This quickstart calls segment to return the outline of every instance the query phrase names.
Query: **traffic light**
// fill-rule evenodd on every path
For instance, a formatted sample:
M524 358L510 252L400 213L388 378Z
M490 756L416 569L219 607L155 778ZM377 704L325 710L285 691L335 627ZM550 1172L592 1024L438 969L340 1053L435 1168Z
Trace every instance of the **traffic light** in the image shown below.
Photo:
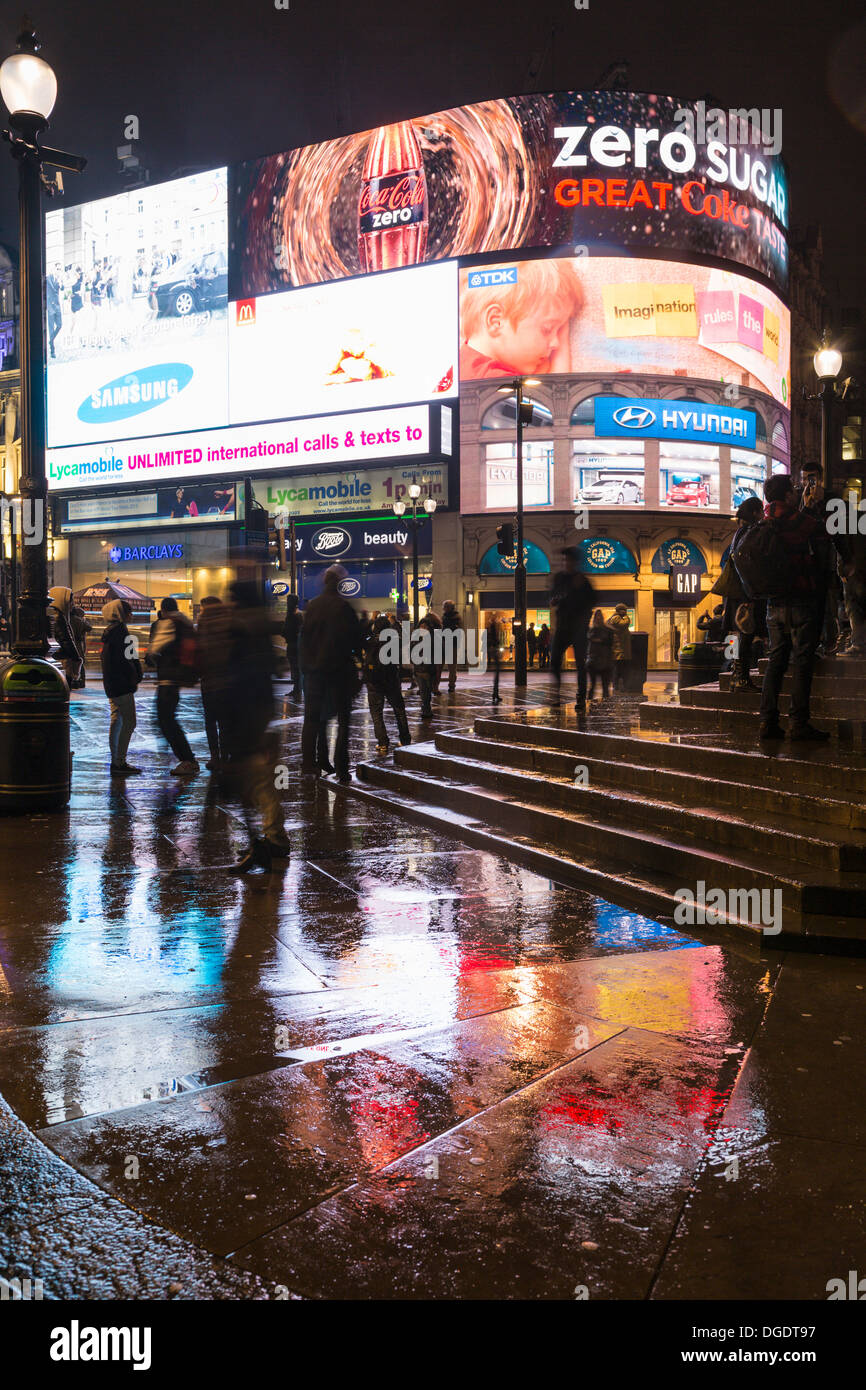
M505 522L496 527L497 545L497 551L500 556L511 556L514 552L514 528L513 524L509 522Z
M285 521L285 516L278 514L268 518L268 542L269 560L281 571L287 568Z

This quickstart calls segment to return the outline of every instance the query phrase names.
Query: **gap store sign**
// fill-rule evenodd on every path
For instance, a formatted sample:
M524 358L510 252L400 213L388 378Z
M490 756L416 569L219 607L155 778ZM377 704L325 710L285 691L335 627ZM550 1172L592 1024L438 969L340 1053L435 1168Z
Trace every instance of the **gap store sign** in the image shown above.
M681 402L642 398L596 398L594 404L594 429L597 437L649 438L711 443L735 443L754 449L756 440L755 412L694 401Z

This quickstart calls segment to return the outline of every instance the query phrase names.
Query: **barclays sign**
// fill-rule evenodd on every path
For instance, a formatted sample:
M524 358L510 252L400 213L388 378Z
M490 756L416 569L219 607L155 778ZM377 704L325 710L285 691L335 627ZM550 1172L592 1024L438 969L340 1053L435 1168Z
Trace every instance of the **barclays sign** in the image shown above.
M734 443L753 449L756 441L756 421L754 412L695 401L665 401L653 399L633 399L624 401L619 398L597 398L594 402L594 424L596 437L638 437L710 443Z

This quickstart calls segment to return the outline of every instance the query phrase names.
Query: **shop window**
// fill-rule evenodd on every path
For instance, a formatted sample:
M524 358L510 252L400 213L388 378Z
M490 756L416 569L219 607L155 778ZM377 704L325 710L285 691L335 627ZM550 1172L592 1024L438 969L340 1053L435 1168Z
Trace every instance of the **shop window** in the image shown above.
M505 429L514 430L516 426L516 398L511 396L501 398L488 408L482 418L481 425L482 429ZM525 397L524 403L532 406L532 418L527 424L531 427L543 426L550 427L553 419L552 412L539 402Z
M578 507L624 507L643 506L645 499L645 468L643 439L573 440L573 504Z
M616 393L606 395L590 396L581 401L574 407L570 419L570 425L594 425L594 404L596 400L625 399L629 398Z
M517 476L516 443L504 441L485 445L485 505L487 510L512 511L516 506ZM554 469L554 448L552 440L543 441L531 440L523 443L523 467L524 503L526 507L550 507L553 503Z
M659 496L661 505L680 510L697 510L719 508L719 446L680 442L661 441L659 452Z
M773 427L772 436L772 445L774 449L778 449L787 453L789 447L787 430L782 422L778 421Z
M764 483L766 476L766 456L755 451L740 449L732 447L730 452L731 464L731 506L734 511L751 496L764 501Z

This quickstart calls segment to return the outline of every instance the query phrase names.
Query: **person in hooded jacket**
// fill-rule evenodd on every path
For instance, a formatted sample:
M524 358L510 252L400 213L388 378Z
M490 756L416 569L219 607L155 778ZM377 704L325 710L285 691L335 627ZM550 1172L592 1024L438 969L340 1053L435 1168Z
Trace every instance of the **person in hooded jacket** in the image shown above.
M158 618L151 630L151 638L148 650L148 663L157 666L157 687L156 708L158 725L179 763L171 771L176 776L191 776L199 772L199 766L176 714L180 697L180 688L191 683L189 666L181 661L181 643L195 640L194 628L190 620L179 612L176 600L169 596L162 600Z
M377 741L377 749L380 754L386 754L389 750L389 740L384 718L384 706L387 701L396 717L401 745L407 745L412 742L400 682L400 663L399 644L392 642L391 647L397 647L396 662L383 661L388 649L383 646L383 635L392 631L388 617L383 614L374 620L371 633L365 643L362 669L367 691L369 708Z
M614 690L625 686L631 659L631 644L630 623L627 606L621 603L616 605L614 612L608 620L608 624L614 635Z
M84 662L84 650L76 636L76 629L73 619L72 589L64 586L54 586L49 591L50 604L49 615L53 621L53 633L59 649L57 654L63 667L70 689L80 688L84 683L82 677Z
M589 628L587 653L588 691L588 700L592 701L595 691L596 681L601 680L603 699L609 698L611 676L613 669L613 650L614 636L612 631L606 623L601 609L596 609Z
M317 774L317 753L322 715L324 709L333 708L338 722L335 762L338 779L344 783L350 780L349 751L349 732L353 699L359 688L358 670L354 659L362 655L361 629L357 614L348 601L339 593L339 583L347 574L341 565L332 565L324 572L322 593L306 604L300 642L300 665L304 680L304 718L302 732L302 774Z
M221 699L220 747L222 760L228 759L229 776L239 795L250 846L232 872L242 875L257 867L270 872L273 857L289 857L290 849L281 803L277 792L275 770L278 753L278 737L270 726L275 709L272 683L278 660L273 638L283 625L269 616L260 583L238 580L229 586L228 627L230 654L227 666L228 681Z
M111 756L111 770L112 774L131 775L140 773L141 769L128 763L127 756L130 740L136 725L135 692L142 679L142 668L137 656L137 645L127 626L132 614L130 604L116 598L102 608L102 616L106 624L101 637L101 665L104 690L109 700L110 710L109 745Z

